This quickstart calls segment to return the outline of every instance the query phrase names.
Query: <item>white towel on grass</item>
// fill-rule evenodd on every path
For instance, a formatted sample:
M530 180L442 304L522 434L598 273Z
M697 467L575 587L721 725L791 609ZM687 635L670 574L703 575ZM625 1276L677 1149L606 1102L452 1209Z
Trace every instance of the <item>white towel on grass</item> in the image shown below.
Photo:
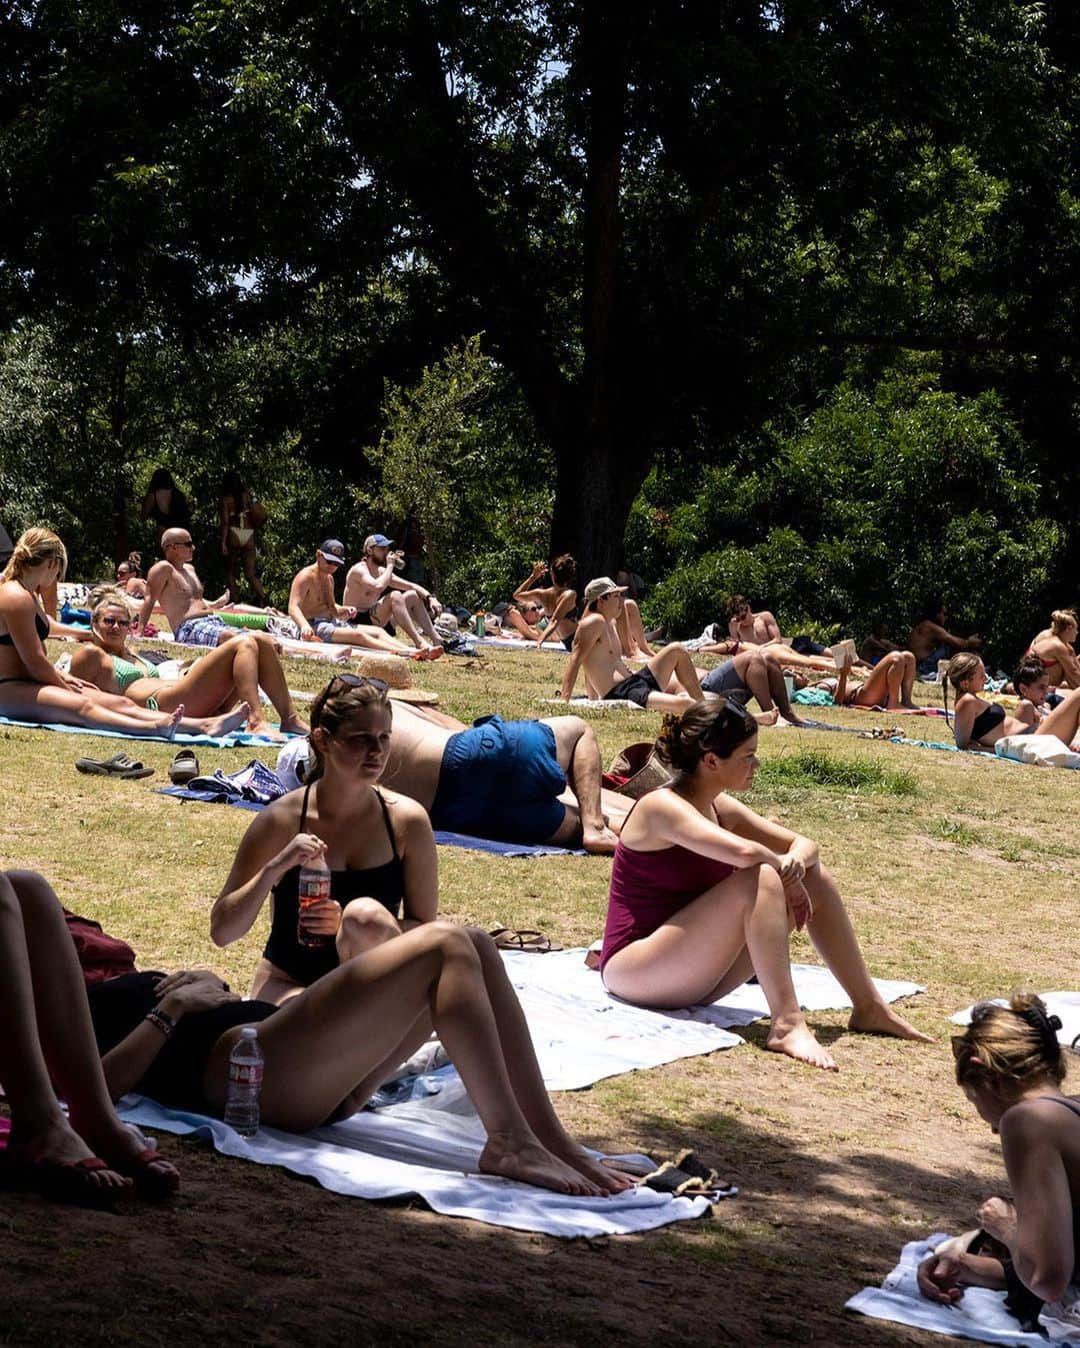
M1074 1041L1080 1034L1080 991L1047 991L1038 994L1047 1007L1048 1014L1057 1014L1063 1023L1057 1035L1061 1048L1070 1049ZM959 1025L966 1025L970 1023L974 1004L954 1014L951 1018L952 1023ZM992 999L995 1005L1008 1006L1008 998Z
M455 1070L451 1066L433 1074L443 1086L437 1095L375 1111L365 1111L348 1120L301 1136L266 1127L252 1138L243 1138L219 1120L165 1108L141 1097L126 1097L120 1110L122 1117L147 1129L205 1136L221 1153L262 1164L280 1166L314 1179L333 1192L370 1199L385 1199L417 1194L436 1212L516 1229L563 1237L627 1234L702 1216L710 1206L706 1199L674 1198L639 1187L609 1198L587 1198L559 1194L509 1180L474 1173L484 1142L484 1132Z
M606 992L599 973L586 967L584 948L541 954L502 951L507 971L526 1013L546 1085L553 1090L580 1089L606 1077L736 1046L744 1042L730 1028L749 1024L770 1015L761 987L747 983L713 1005L661 1011L647 1010L619 1000ZM800 1006L809 1011L850 1008L851 1002L832 974L821 966L794 964L791 969ZM917 983L893 980L874 980L884 999L890 1002L923 991Z
M932 1302L920 1295L916 1279L917 1266L947 1237L939 1232L924 1240L911 1242L904 1246L899 1263L885 1279L881 1288L865 1288L846 1303L846 1308L874 1318L953 1336L998 1344L1045 1348L1047 1340L1038 1334L1023 1332L1015 1318L1005 1309L1003 1293L981 1288L967 1288L959 1302L949 1305Z

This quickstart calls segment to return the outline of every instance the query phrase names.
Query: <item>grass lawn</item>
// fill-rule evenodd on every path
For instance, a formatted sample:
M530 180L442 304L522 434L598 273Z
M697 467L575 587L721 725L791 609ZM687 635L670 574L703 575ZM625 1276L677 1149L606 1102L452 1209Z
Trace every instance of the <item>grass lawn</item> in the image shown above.
M973 1000L1021 986L1076 988L1070 914L1080 872L1080 775L807 730L762 733L763 769L748 802L816 839L842 887L872 972L926 985L902 1010L939 1041L928 1047L848 1034L843 1013L811 1017L842 1070L829 1076L762 1051L763 1029L750 1029L746 1047L610 1080L556 1100L570 1126L597 1146L671 1153L687 1145L740 1184L742 1195L707 1219L624 1240L565 1243L437 1217L416 1205L373 1205L328 1194L293 1177L216 1156L197 1143L161 1139L185 1172L182 1198L162 1213L138 1207L120 1217L60 1209L30 1197L0 1194L0 1343L169 1343L226 1337L235 1343L578 1343L616 1333L627 1343L935 1343L934 1337L844 1315L843 1301L866 1282L880 1282L905 1240L933 1230L971 1227L978 1202L1005 1185L996 1143L952 1083L948 1015ZM75 774L75 756L116 752L116 741L0 729L5 802L0 862L43 870L66 903L132 943L144 968L207 964L245 990L267 926L221 952L208 942L208 911L250 816L238 810L182 804L158 795L172 751L144 742L127 748L159 771L155 781L127 783ZM588 858L499 861L454 849L440 850L441 902L445 914L473 924L540 927L566 945L590 943L602 930L610 861ZM416 668L417 681L439 693L441 708L466 720L497 709L505 716L546 715L563 666L559 655L494 651L474 661L445 660ZM624 744L656 735L656 714L592 715L606 764ZM902 722L907 735L948 739L944 721L810 708L813 717L861 728ZM315 692L327 676L325 666L287 661L291 686ZM198 750L203 769L240 767L252 751ZM814 958L807 940L795 938L793 957Z

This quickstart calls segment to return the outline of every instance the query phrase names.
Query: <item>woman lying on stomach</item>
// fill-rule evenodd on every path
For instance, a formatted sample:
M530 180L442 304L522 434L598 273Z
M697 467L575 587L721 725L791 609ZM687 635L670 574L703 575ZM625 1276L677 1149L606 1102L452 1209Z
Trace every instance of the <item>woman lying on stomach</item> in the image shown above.
M138 1090L174 1107L221 1114L226 1099L229 1056L244 1027L255 1024L266 1065L259 1110L264 1123L298 1133L357 1112L380 1084L436 1030L460 1075L489 1136L478 1169L566 1193L595 1196L618 1192L629 1183L594 1160L562 1129L543 1084L526 1022L497 950L484 932L434 921L340 966L280 1008L267 1001L242 1001L210 970L155 973L130 971L91 985L86 989L111 1097ZM43 878L25 871L8 874L22 909L28 937L70 945L58 899Z
M1080 1317L1060 1303L1080 1300L1080 1100L1061 1091L1067 1065L1056 1035L1061 1023L1034 994L1014 994L1008 1008L984 1002L975 1008L966 1033L953 1039L957 1083L982 1118L998 1136L1013 1200L993 1196L981 1205L977 1216L983 1231L991 1238L993 1252L969 1253L952 1243L923 1262L919 1270L919 1288L930 1299L949 1304L959 1299L967 1285L1008 1290L1007 1304L1024 1326L1064 1320L1071 1333L1050 1335L1073 1342L1080 1337Z
M956 693L953 729L956 744L960 748L990 749L1003 736L1037 733L1055 736L1068 746L1080 749L1076 742L1080 731L1080 689L1070 691L1054 709L1040 719L1033 704L1024 698L1019 702L1013 715L1009 715L1001 704L988 702L979 696L985 686L986 672L981 658L970 652L961 652L950 660L947 676Z
M833 1071L836 1065L808 1028L792 984L789 949L790 929L806 926L815 946L852 1001L851 1029L923 1040L929 1039L886 1005L870 977L833 877L821 864L816 843L760 816L727 793L749 788L757 768L757 724L741 706L727 701L696 705L668 724L660 741L661 754L677 774L672 784L640 798L626 818L615 854L601 964L605 987L621 999L649 1007L678 1007L715 1002L756 974L772 1015L767 1048Z

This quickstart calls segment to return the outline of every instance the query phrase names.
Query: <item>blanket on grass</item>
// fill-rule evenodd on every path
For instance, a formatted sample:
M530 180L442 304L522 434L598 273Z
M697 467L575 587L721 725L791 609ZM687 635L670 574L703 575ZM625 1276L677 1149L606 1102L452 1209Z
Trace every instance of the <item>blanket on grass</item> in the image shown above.
M497 840L485 839L438 829L435 833L435 840L438 845L459 847L509 857L564 855L585 856L584 849L569 849L549 844L510 843ZM264 804L241 797L231 797L216 791L192 789L187 787L171 786L158 789L158 793L184 800L210 804L225 804L256 812L266 808Z
M142 741L166 745L173 743L179 745L187 744L227 748L252 745L261 746L272 744L280 745L281 741L243 731L237 731L227 736L191 735L179 731L170 741L159 736L137 735L115 730L96 729L60 724L45 724L11 718L0 715L0 725L37 730L128 740Z
M884 1280L880 1288L866 1288L846 1302L846 1309L874 1318L951 1336L1020 1348L1045 1348L1047 1340L1038 1334L1022 1332L1019 1324L1005 1308L1003 1293L981 1288L967 1288L959 1302L948 1306L932 1302L922 1297L917 1287L916 1272L919 1264L947 1236L937 1233L924 1240L910 1242L903 1247L899 1263Z
M301 1136L266 1127L245 1139L218 1119L165 1108L143 1097L125 1097L120 1116L146 1129L199 1135L211 1141L217 1151L265 1165L283 1166L294 1173L309 1176L336 1193L368 1199L387 1199L417 1194L436 1212L516 1229L569 1238L627 1234L705 1215L710 1205L706 1199L672 1198L641 1187L613 1197L594 1199L558 1194L509 1180L475 1173L486 1135L455 1069L447 1066L425 1079L439 1090L424 1097L373 1111L369 1109L344 1121Z

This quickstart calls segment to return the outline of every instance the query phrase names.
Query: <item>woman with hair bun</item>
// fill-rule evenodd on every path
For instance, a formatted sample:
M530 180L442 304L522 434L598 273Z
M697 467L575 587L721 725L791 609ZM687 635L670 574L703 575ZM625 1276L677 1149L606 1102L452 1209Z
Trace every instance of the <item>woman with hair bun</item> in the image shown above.
M927 1298L949 1304L959 1299L967 1285L1008 1290L1007 1304L1025 1328L1042 1326L1053 1339L1080 1337L1080 1100L1061 1091L1067 1067L1057 1036L1062 1024L1033 993L1015 993L1007 1007L985 1002L975 1007L967 1032L952 1039L957 1084L999 1139L1013 1200L991 1196L978 1210L981 1229L975 1242L969 1237L940 1246L919 1268L919 1287Z
M676 772L672 784L640 798L626 818L615 854L601 963L605 987L623 1000L650 1007L679 1007L716 1001L756 974L773 1017L766 1047L821 1068L835 1071L837 1065L808 1028L791 982L789 930L806 926L815 946L852 1001L850 1029L921 1040L929 1039L886 1005L870 978L834 879L821 864L817 844L757 814L727 793L749 788L758 765L756 721L739 705L725 701L697 704L677 718L668 718L660 745L661 755Z
M273 899L270 933L249 995L281 1004L342 963L438 916L438 879L434 834L426 811L414 800L376 786L390 758L392 711L385 682L345 673L333 678L312 703L310 745L316 763L303 787L276 800L253 821L242 840L226 883L211 912L211 937L219 947L235 942L250 930L269 895ZM299 868L322 855L331 869L331 897L299 909Z

